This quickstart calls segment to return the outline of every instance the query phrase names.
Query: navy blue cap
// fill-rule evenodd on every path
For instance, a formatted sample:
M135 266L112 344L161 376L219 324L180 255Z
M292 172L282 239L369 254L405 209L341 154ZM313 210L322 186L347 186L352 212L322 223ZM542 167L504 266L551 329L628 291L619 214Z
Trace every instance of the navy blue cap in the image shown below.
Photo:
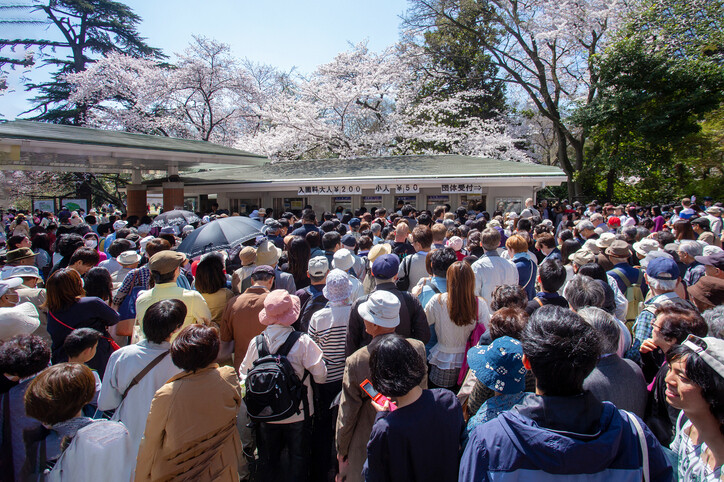
M377 257L373 263L372 268L372 272L375 278L384 279L390 279L398 274L399 266L400 262L398 256L394 254L388 254Z
M661 257L657 257L650 261L646 269L646 273L649 277L661 280L677 280L680 276L680 271L676 263L673 259L662 256Z
M352 235L346 235L341 238L341 242L343 246L350 247L354 248L356 245L356 238Z
M361 224L361 220L358 218L351 218L348 224L351 226L360 226Z
M490 389L505 394L513 394L523 392L525 388L525 378L526 370L523 364L523 351L521 343L517 340L508 336L504 336L493 341L490 345L473 347L466 353L469 366L478 380Z

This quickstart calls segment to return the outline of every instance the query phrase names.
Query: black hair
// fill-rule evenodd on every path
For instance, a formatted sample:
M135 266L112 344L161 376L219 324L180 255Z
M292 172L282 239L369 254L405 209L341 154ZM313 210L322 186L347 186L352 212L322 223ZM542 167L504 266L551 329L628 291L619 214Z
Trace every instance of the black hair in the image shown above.
M112 279L110 273L106 268L98 267L94 267L85 273L84 278L84 286L86 294L85 296L92 297L97 297L104 301L108 301L111 298L113 289Z
M93 248L80 247L72 254L69 261L69 265L73 264L80 261L82 264L94 266L98 264L100 259L100 256L97 250Z
M25 239L29 237L23 234L19 235L14 235L9 237L7 241L7 247L8 251L17 249L19 244Z
M543 289L548 293L557 292L562 287L566 279L566 270L560 260L556 259L549 259L540 264L538 271Z
M107 251L109 255L115 258L125 251L132 250L135 248L134 243L127 239L123 238L124 239L117 239L112 242Z
M522 309L526 308L528 300L528 296L521 286L517 285L501 285L495 288L492 294L493 299L490 306L491 310L496 311L502 308L511 307L518 307Z
M574 236L573 232L569 229L565 229L560 232L558 236L561 242L562 243L568 240L570 240L574 238Z
M580 394L583 389L583 380L594 370L601 352L601 344L598 333L578 315L570 310L552 305L545 305L534 312L523 331L522 340L523 351L530 362L531 370L535 376L537 387L547 396L568 396Z
M702 391L702 396L709 406L711 412L718 421L720 432L724 435L724 378L713 369L697 354L691 349L683 345L673 346L666 356L667 361L670 365L684 357L686 357L685 367L686 377L700 387Z
M599 264L594 262L595 263L588 263L580 267L579 268L577 274L582 275L588 276L596 280L599 280L608 283L607 276L605 269Z
M77 249L84 246L84 241L82 237L74 233L70 233L59 236L56 242L56 250L62 257L66 258L70 258L74 253Z
M172 333L183 325L187 312L187 307L181 300L175 299L168 299L159 301L153 304L146 310L143 320L143 331L147 340L153 343L160 344L167 340Z
M395 334L389 334L375 337L369 346L370 357L369 362L371 376L370 380L375 390L389 397L397 397L405 395L421 383L426 374L426 363L413 346L402 336Z
M518 231L525 231L529 232L532 229L533 225L532 221L529 219L520 219L517 224L517 227Z
M326 251L330 251L341 242L341 235L337 232L332 231L325 233L322 237L322 249Z
M581 244L574 239L569 239L562 242L561 249L562 264L570 264L570 256L574 253L581 249Z
M63 345L63 349L69 358L73 358L79 356L83 351L96 345L102 335L99 331L91 328L79 328L71 332L65 339Z
M217 329L214 327L196 324L191 324L182 329L171 345L171 356L174 364L178 367L188 372L194 372L199 369L204 368L213 363L218 354L220 343L219 335Z
M430 254L431 258L432 275L440 277L446 277L447 270L453 263L457 261L457 256L454 250L449 247L435 250Z
M26 378L39 372L46 368L50 362L51 352L49 344L42 338L36 335L17 335L0 345L0 369L2 373L6 373L17 376L21 378Z
M409 217L410 215L414 210L414 209L411 205L407 204L408 205L404 205L401 209L401 212L403 217Z

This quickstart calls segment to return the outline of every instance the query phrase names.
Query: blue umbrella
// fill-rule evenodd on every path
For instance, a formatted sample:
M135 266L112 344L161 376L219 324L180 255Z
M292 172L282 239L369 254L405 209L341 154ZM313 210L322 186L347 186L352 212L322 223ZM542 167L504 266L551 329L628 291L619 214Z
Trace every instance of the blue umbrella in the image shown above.
M220 218L202 226L193 231L182 241L176 250L187 254L193 258L212 251L226 250L262 235L262 223L247 217L234 216L226 218Z

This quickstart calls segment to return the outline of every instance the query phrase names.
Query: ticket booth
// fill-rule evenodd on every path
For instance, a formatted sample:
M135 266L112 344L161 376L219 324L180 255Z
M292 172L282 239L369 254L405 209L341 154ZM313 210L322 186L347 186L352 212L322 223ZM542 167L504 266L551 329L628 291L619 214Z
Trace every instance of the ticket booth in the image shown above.
M450 200L449 199L449 195L431 195L427 197L426 209L430 211L430 212L434 212L434 210L437 206L442 205L449 204Z
M291 212L298 216L300 215L306 203L306 198L302 197L287 197L283 198L274 198L272 203L275 215L280 215L285 212Z
M367 208L368 212L373 208L381 208L383 205L383 195L374 195L372 196L362 196L362 206Z
M395 196L395 209L396 211L402 202L402 205L410 205L417 210L417 196L407 196Z
M344 213L348 210L352 211L352 196L333 196L332 199L332 211L335 213L338 207L342 207Z

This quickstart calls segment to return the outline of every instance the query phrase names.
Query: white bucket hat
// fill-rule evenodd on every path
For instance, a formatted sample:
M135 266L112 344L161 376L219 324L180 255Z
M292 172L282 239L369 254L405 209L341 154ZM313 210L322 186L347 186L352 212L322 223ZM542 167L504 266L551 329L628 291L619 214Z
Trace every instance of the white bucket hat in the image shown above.
M365 320L384 328L394 328L398 326L400 322L399 312L401 305L400 300L393 293L386 291L375 291L369 296L368 300L362 303L358 307L358 314Z

